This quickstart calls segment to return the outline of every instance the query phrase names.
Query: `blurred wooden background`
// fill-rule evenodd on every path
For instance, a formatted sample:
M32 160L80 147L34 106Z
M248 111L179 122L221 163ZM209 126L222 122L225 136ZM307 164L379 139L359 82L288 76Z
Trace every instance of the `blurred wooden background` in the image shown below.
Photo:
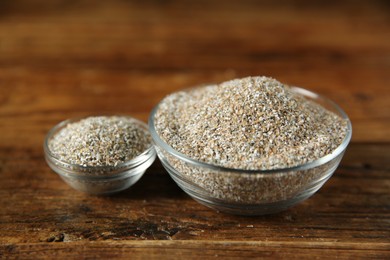
M388 1L174 1L131 1L1 0L0 5L0 257L44 258L65 257L97 258L118 257L172 258L225 257L260 257L313 258L317 257L362 258L390 258L390 252L390 29L390 5ZM47 166L43 158L42 141L48 130L60 121L72 117L95 114L113 113L128 114L146 121L150 111L164 96L177 90L204 83L217 82L250 75L268 75L288 84L300 86L325 95L341 105L350 117L353 125L353 139L341 165L329 182L314 196L300 205L277 215L249 218L225 215L199 205L180 191L157 161L134 187L116 196L106 197L89 196L72 190Z

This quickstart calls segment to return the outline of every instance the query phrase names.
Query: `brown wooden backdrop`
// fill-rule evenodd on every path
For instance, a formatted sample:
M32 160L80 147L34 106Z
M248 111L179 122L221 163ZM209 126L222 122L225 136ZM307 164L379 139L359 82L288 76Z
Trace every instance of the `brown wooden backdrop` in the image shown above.
M155 1L133 1L1 0L0 5L0 257L43 258L130 258L264 257L307 258L338 257L342 259L368 258L383 259L390 257L390 55L390 5L388 1ZM166 95L177 90L203 83L217 82L250 75L267 75L289 84L304 87L331 98L345 109L353 123L353 138L344 159L335 174L316 195L296 207L276 215L257 217L238 217L215 212L193 201L176 186L157 161L134 187L115 196L103 197L89 196L71 189L47 166L43 158L42 141L48 130L58 122L71 117L108 113L128 114L145 121L154 105Z

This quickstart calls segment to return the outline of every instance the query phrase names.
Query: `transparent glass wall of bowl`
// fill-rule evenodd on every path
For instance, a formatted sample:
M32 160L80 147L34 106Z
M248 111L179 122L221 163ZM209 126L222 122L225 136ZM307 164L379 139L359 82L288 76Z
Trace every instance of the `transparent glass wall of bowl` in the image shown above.
M154 108L149 119L149 129L154 141L157 154L165 168L173 179L186 193L199 202L214 209L228 213L243 215L260 215L280 212L308 198L316 192L332 175L338 166L351 139L352 133L352 125L346 113L333 102L317 94L301 88L293 87L293 91L337 114L347 122L347 128L346 135L339 146L331 153L312 162L290 168L270 170L248 170L231 169L200 162L188 157L175 150L161 139L155 128L154 118L159 105Z
M112 194L127 189L138 181L153 162L156 156L155 149L152 147L130 162L116 167L83 167L75 165L71 165L60 161L50 156L46 156L46 160L49 166L68 184L75 189L84 192L92 194Z
M156 153L153 145L151 142L148 148L139 155L131 160L119 164L115 166L85 166L72 164L62 161L51 152L48 145L50 139L70 123L79 121L84 118L77 118L64 121L52 128L47 135L44 142L44 146L45 158L50 168L54 171L68 184L75 189L86 193L99 195L116 193L128 188L137 182L142 176L148 167L152 164L156 157ZM141 127L146 131L148 131L148 126L143 122L133 118L129 117L136 124Z
M165 151L157 147L157 153L163 165L175 182L188 194L199 202L214 209L235 214L250 215L258 215L278 212L286 209L300 202L314 194L331 176L337 167L341 159L343 154L341 154L330 161L326 163L310 169L291 171L277 173L247 173L223 171L208 168L181 160Z

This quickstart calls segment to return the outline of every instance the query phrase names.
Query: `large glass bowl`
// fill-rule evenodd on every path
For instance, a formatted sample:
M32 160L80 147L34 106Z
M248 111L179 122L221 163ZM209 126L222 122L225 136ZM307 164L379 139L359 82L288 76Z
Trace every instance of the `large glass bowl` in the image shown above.
M331 153L314 161L296 167L268 170L247 170L226 168L194 160L175 150L160 137L155 128L155 115L159 105L154 108L149 119L149 130L152 136L157 154L163 165L175 182L190 196L202 204L221 212L242 215L261 215L275 213L285 210L313 195L331 176L337 168L350 141L352 133L351 123L345 112L333 102L317 94L298 87L292 87L293 91L337 114L348 122L346 135L341 144Z
M79 121L84 118L78 118L76 119L71 119L61 122L50 130L44 141L44 148L45 158L50 168L54 171L68 184L75 189L90 194L103 195L116 193L128 188L137 182L142 176L148 167L152 164L156 157L156 153L151 142L147 149L133 159L119 164L115 166L84 166L75 164L71 164L60 160L56 155L51 152L48 144L52 137L68 125L68 124ZM134 124L148 132L148 128L146 124L136 119L129 117L126 118L130 119Z

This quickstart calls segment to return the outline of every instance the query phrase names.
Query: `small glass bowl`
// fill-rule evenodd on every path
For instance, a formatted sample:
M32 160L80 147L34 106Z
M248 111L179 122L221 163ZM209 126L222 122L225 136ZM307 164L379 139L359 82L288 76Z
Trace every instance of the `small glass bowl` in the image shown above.
M115 166L84 166L65 162L56 157L50 150L48 144L51 138L70 123L77 122L85 118L78 118L76 119L69 119L58 124L49 131L44 141L44 148L45 158L50 168L54 171L68 184L75 189L89 194L102 195L117 193L128 188L137 182L142 176L148 167L152 164L156 157L156 152L151 142L145 151L136 157L130 160ZM126 116L128 118L146 131L148 131L147 125L139 120Z
M347 133L341 144L330 154L309 163L289 168L266 170L247 170L227 168L198 161L188 157L169 146L156 132L154 121L159 104L152 111L149 120L149 127L157 153L164 167L176 183L189 195L194 199L204 205L222 212L239 215L260 215L276 213L287 209L313 195L331 176L338 166L341 160L352 135L352 125L347 115L341 108L331 101L319 95L304 89L292 86L293 91L319 104L338 115L347 121Z

